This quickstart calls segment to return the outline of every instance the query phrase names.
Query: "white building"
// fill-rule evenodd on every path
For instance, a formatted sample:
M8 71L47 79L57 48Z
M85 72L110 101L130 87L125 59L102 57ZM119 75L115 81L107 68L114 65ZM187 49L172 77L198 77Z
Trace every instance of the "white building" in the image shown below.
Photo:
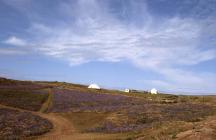
M154 88L152 89L151 89L150 93L153 94L158 94L158 91Z
M129 93L130 91L130 89L126 89L123 91Z
M102 89L96 84L90 84L88 87L88 88L95 89Z

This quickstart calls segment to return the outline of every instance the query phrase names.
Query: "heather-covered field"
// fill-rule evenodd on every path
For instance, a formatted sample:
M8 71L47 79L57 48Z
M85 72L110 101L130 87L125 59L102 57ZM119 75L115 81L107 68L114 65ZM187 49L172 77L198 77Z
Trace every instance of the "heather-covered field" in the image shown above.
M20 111L4 108L0 108L0 139L16 140L25 138L26 137L44 134L45 133L49 131L53 126L49 121L38 116L28 112Z
M169 140L173 139L180 140L187 137L190 140L197 139L197 135L201 138L207 137L213 140L216 138L215 134L216 130L216 96L181 96L166 94L151 95L146 92L140 92L136 91L131 93L126 93L115 90L89 90L86 86L66 83L62 82L36 82L9 80L0 78L0 105L6 108L0 108L0 139L13 139L32 138L41 140L46 139L80 139L88 140L89 138L97 140L111 140L116 139L129 140L136 139L140 140L144 139L153 140ZM37 136L47 132L49 133L41 136ZM49 131L53 128L53 131Z
M32 90L30 91L34 90L38 90L42 89L51 88L51 86L46 84L41 84L36 82L28 81L22 81L14 80L3 78L0 77L0 89L6 89L21 90L29 90L27 91Z
M0 78L0 139L5 139L14 140L23 139L27 137L39 135L49 132L52 129L53 125L50 121L39 116L37 112L33 113L29 111L40 111L42 107L43 108L45 107L44 105L49 97L49 90L48 90L46 85L41 85L31 82L11 80L3 78Z
M179 100L179 102L171 103L166 103L160 102L147 98L138 98L134 96L125 95L125 93L119 94L98 93L78 91L76 90L55 89L53 92L53 105L49 112L63 113L63 115L75 122L79 120L73 118L86 118L86 121L82 124L85 125L86 123L86 128L81 127L83 132L97 132L116 133L121 132L140 131L146 128L151 128L153 125L160 124L167 122L177 121L192 122L197 122L202 120L207 116L214 114L215 110L212 106L205 104L196 103ZM98 116L103 116L94 123L88 125L89 121L93 120ZM88 113L89 119L84 116ZM167 96L169 100L172 97ZM72 112L71 114L67 114L68 112ZM177 96L174 96L175 101ZM82 123L82 119L80 123Z

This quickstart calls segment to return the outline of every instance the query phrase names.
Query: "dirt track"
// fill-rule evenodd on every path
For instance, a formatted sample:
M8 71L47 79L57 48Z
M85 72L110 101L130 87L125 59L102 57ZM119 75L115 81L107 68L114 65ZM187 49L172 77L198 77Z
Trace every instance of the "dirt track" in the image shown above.
M29 112L35 115L37 115L50 121L53 125L53 129L49 132L43 135L39 136L35 136L27 138L26 139L26 140L30 140L34 139L39 140L102 140L100 139L107 140L112 140L116 138L118 134L112 134L94 133L82 133L78 131L74 128L72 123L68 120L62 116L56 113L44 113L31 111L25 110L18 108L2 105L0 103L0 107L5 108L21 111Z
M49 114L37 112L29 111L17 108L7 106L3 105L0 105L0 107L5 108L16 110L28 112L31 112L32 114L37 115L50 121L51 121L54 126L54 128L49 132L48 133L41 136L37 136L33 137L32 138L35 138L41 140L66 140L68 139L62 137L67 136L69 140L71 140L72 136L75 132L75 130L72 125L71 122L64 118L58 115L59 114L49 113ZM31 138L27 138L27 139L31 139Z
M42 117L47 119L52 122L54 126L53 130L52 130L48 133L37 138L40 140L62 140L60 139L66 140L68 139L69 140L73 138L73 136L76 132L73 126L70 121L69 121L66 119L62 117L57 114L52 113L46 114L41 114L41 113L37 115L40 115Z
M31 113L42 117L47 119L53 123L54 127L51 131L46 134L39 136L28 138L30 139L34 138L38 140L91 140L112 139L117 135L113 134L86 133L82 133L76 130L71 122L62 116L58 114L54 113L47 113L49 114L37 112L28 111L26 112L31 112ZM176 135L176 140L215 140L216 138L216 117L214 116L207 118L205 121L199 122L193 130L190 130L182 132ZM2 105L0 105L0 107L18 110L22 111L27 111L25 110L19 109Z
M118 134L112 134L94 133L82 133L78 131L74 128L72 123L68 120L58 114L52 113L47 114L43 114L39 113L38 115L49 120L53 123L54 127L50 132L41 136L36 137L37 140L103 140L101 139L111 140L116 139L114 138L118 137Z

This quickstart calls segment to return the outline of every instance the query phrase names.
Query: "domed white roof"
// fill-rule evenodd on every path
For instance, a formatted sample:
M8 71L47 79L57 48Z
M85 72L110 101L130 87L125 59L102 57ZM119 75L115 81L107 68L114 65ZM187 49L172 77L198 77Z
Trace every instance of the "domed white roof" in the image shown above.
M152 93L150 94L157 94L158 93L156 89L154 88L153 89L152 88L150 92Z
M129 94L130 90L131 89L125 89L124 92L128 92Z
M91 84L87 87L89 88L96 89L100 89L100 87L96 84Z

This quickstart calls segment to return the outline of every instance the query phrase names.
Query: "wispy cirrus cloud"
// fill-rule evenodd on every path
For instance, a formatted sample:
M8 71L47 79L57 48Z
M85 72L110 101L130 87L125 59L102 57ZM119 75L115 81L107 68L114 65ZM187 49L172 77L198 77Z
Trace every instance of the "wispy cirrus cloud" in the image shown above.
M2 42L9 45L20 46L26 46L27 44L27 42L25 40L18 38L14 36L9 37L7 40L6 40Z
M60 28L54 31L46 27L46 35L48 30L50 30L52 35L46 39L42 39L38 45L40 47L36 48L43 53L55 57L62 58L69 61L71 65L77 64L81 64L88 61L111 61L116 62L127 59L134 63L143 67L152 67L163 64L167 65L171 65L175 64L180 65L190 65L197 64L204 61L210 60L215 58L215 50L210 49L204 50L198 47L199 33L201 27L194 22L178 19L170 19L163 25L157 29L154 29L153 25L150 27L141 29L137 29L134 27L128 27L123 24L119 23L114 25L112 24L101 27L101 24L97 25L85 24L86 32L80 34L73 31L73 28L68 27L64 28ZM93 28L90 26L96 26ZM44 29L40 28L41 32L42 30ZM38 30L38 26L36 29ZM35 30L34 28L31 30Z
M102 3L96 0L80 0L78 1L69 1L61 3L58 9L62 14L64 20L60 23L51 25L38 22L32 21L32 25L28 30L28 31L34 39L30 42L27 42L16 37L10 37L5 42L12 45L23 46L27 44L31 44L32 49L37 51L45 55L61 59L66 61L72 66L78 65L94 61L107 62L116 62L127 61L136 66L142 69L147 69L164 76L164 83L159 80L152 80L154 84L156 83L162 87L179 87L198 88L198 90L215 87L211 84L216 82L216 78L215 74L198 73L191 70L185 70L184 67L193 66L208 61L216 60L216 49L211 46L202 46L206 44L200 43L206 33L203 32L207 24L189 17L183 18L181 16L167 17L159 19L153 15L148 11L148 7L143 1L141 6L136 2L132 1L124 7L122 11L117 13L109 7L110 6L106 2ZM210 79L206 76L212 75ZM130 9L133 9L132 13L130 13Z

